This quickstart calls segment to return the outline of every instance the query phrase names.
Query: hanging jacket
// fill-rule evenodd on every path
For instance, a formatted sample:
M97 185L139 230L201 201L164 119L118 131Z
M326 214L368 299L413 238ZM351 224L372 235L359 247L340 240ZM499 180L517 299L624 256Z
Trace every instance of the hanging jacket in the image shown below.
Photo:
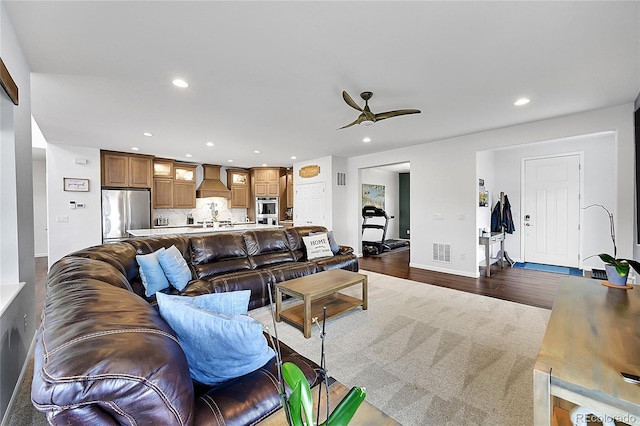
M511 207L507 196L505 194L504 199L504 208L499 200L495 206L492 212L491 219L491 232L502 232L503 230L511 235L515 230L514 224L512 218Z
M502 231L501 227L501 223L500 216L501 205L500 201L498 201L495 206L492 212L491 217L491 232L500 232Z
M502 224L501 224L504 228L505 232L512 234L515 230L514 224L512 218L511 207L507 196L505 194L504 199L504 205L502 219Z

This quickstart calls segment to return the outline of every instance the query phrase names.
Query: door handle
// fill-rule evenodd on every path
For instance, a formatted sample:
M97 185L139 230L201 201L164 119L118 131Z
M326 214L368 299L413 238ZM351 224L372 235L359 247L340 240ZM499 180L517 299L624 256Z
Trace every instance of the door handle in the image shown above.
M525 223L525 226L531 226L530 223L526 222L528 223Z

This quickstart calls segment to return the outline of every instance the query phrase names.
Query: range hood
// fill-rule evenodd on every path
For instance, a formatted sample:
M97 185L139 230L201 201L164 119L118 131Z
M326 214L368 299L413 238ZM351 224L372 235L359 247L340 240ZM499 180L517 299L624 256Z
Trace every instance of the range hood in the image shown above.
M203 164L203 180L196 192L196 198L217 197L230 198L230 190L220 181L220 170L221 166L217 165L211 165Z

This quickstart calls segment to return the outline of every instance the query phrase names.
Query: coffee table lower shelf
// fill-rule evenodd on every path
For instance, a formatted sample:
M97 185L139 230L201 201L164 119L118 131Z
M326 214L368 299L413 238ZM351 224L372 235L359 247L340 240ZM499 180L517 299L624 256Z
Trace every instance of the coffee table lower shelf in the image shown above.
M363 305L363 301L359 299L337 292L315 300L311 301L311 318L317 317L319 322L322 322L323 309L326 305L327 311L327 319L334 317L345 312ZM294 326L304 330L304 303L292 307L284 310L280 314L281 319Z

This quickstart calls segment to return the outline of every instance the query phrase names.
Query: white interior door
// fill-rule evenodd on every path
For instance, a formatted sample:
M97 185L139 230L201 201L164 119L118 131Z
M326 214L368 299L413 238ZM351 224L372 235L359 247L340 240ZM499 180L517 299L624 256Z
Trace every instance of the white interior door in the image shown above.
M579 261L580 166L580 156L576 154L549 158L524 160L525 180L523 225L524 235L524 261L571 267L578 267Z
M294 205L294 226L314 225L325 226L325 212L326 208L325 189L325 182L317 182L308 184L300 184L296 186Z

